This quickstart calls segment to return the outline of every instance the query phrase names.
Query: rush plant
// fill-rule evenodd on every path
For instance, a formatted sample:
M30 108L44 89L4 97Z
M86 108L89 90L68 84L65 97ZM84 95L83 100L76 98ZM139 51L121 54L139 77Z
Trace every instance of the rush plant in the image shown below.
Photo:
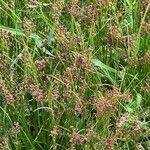
M27 0L0 0L0 149L5 150L109 150L146 150L150 149L150 143L149 139L150 133L150 96L150 17L150 0Z

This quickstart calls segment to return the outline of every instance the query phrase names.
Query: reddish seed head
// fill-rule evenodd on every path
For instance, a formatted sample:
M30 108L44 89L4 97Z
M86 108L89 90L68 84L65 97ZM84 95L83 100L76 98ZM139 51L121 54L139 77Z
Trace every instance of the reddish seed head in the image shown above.
M0 37L6 40L7 40L11 37L11 33L3 30L1 28L0 30Z
M114 138L109 138L108 140L107 138L106 145L106 150L113 150L114 145L116 141L115 140Z
M31 88L31 94L34 98L35 96L35 98L37 102L41 102L45 100L46 99L46 95L43 90L44 89L41 89L37 86L32 85Z
M0 70L3 69L4 69L4 65L0 63Z
M36 25L29 19L25 17L23 18L23 22L24 32L26 36L28 36L32 33L30 32L35 32L36 28Z
M71 2L72 4L76 4L79 3L80 0L72 0Z
M91 14L93 13L93 9L92 5L89 5L85 7L85 11L88 13L92 13Z
M94 138L96 134L95 133L93 129L93 127L92 127L88 129L86 136L86 138L90 140L90 139Z
M10 132L13 134L18 134L20 132L21 128L18 122L15 122L13 127L11 129L10 127Z
M28 8L36 8L40 6L42 4L40 3L36 0L29 0L28 4Z
M83 105L81 101L79 100L78 100L75 106L75 111L77 115L81 114Z
M79 13L79 9L75 6L72 6L69 11L70 11L70 14L74 16L78 14Z
M6 102L8 105L12 105L13 104L15 100L13 96L13 94L12 96L9 92L5 97L6 98Z
M58 136L59 132L59 131L57 127L54 127L53 130L52 130L50 135L54 137Z
M117 97L121 95L121 93L118 87L113 87L113 89L106 92L108 93L106 94L108 98Z
M143 4L147 5L148 4L150 3L150 0L142 0Z
M129 101L131 98L131 94L124 94L126 95L122 95L121 97L124 102L129 102Z
M142 90L145 90L146 92L150 92L150 85L149 85L145 87L142 87Z
M38 69L41 70L45 67L46 63L47 62L43 59L41 60L39 60L35 61L35 63Z
M8 142L9 140L8 135L3 135L5 136L1 137L0 148L2 150L7 150L8 148Z
M86 140L86 138L82 135L78 133L77 133L76 129L73 128L73 131L71 135L70 136L70 142L72 143L79 144L83 144Z
M116 127L119 128L124 124L124 122L128 120L129 116L129 114L128 113L124 113L126 114L122 114L117 120L116 123Z

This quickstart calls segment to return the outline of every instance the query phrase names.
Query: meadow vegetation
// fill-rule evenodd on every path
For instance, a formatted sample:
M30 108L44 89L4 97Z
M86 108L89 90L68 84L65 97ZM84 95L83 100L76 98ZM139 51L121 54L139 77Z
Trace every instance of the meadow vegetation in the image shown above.
M0 0L0 150L150 150L150 49L150 0Z

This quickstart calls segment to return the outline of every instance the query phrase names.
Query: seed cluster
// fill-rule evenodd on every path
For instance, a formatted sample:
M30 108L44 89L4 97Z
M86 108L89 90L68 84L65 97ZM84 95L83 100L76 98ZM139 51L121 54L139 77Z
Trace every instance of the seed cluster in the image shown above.
M6 85L4 80L0 80L0 92L1 90L4 95L6 100L6 104L11 105L13 105L15 101L15 99L13 95L10 91L8 87Z
M0 11L1 16L0 35L0 137L0 149L4 150L7 149L61 149L76 150L80 149L91 150L103 150L139 149L145 147L148 149L147 143L149 135L149 118L150 66L149 33L150 35L149 8L149 0L128 1L112 0L53 0L49 1L35 0L10 0L6 2L2 0Z
M41 102L45 101L46 97L46 93L44 93L43 89L42 89L37 86L31 85L30 90L31 88L31 95L35 98L37 102Z

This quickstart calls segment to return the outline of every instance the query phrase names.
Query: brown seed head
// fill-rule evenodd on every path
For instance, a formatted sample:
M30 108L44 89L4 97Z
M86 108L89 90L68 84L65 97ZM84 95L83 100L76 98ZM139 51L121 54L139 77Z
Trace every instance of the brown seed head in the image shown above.
M10 127L10 133L14 134L18 134L20 132L21 128L18 122L14 123L14 125L11 129Z
M129 119L130 115L127 113L122 114L117 120L116 123L116 127L117 129L121 127L122 127L123 124Z
M43 89L42 89L37 86L31 85L31 95L35 98L37 102L41 102L45 101L46 97L46 93L44 93Z
M54 137L58 136L59 132L58 128L56 127L54 127L53 130L52 130L50 135L53 137Z
M74 128L73 127L73 131L71 135L70 136L70 142L72 143L79 144L83 144L86 140L86 138L82 135L76 132L78 131Z
M29 0L28 5L27 3L27 8L36 8L40 6L42 4L36 0Z
M35 63L38 69L41 70L45 67L46 63L46 60L42 59L43 60L36 60Z
M24 32L26 36L29 36L31 33L36 31L36 26L31 20L26 17L24 17L23 20L23 24Z
M79 13L79 8L73 5L73 7L72 5L70 9L69 10L70 14L74 16L78 15Z
M75 107L75 111L76 115L80 115L82 111L83 104L82 104L81 100L78 100L76 103Z
M106 145L106 150L113 150L114 145L116 142L117 141L113 138L109 138L108 140L107 138Z
M96 133L94 132L93 127L90 127L90 129L89 127L86 135L86 138L89 140L95 137Z

